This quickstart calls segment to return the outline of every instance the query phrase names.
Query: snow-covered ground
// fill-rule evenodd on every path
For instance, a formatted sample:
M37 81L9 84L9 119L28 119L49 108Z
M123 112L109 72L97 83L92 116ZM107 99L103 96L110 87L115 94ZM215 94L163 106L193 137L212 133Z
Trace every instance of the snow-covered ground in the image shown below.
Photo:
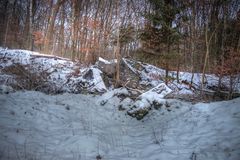
M117 108L121 104L127 105L132 102L126 100L121 101L114 93L109 92L101 96L74 94L67 93L60 95L47 95L41 92L29 91L23 92L18 90L17 92L6 94L0 94L0 159L5 160L93 160L99 158L109 160L239 160L240 156L240 98L229 101L210 103L200 103L193 105L189 103L176 100L165 100L166 105L157 110L155 109L141 121L132 118ZM123 93L127 92L122 90Z
M96 65L85 67L64 58L22 50L8 50L0 47L0 160L92 160L96 159L117 160L215 160L239 160L240 156L240 98L229 101L210 103L198 103L194 105L190 103L172 99L164 99L165 96L171 93L180 94L193 94L198 89L193 89L183 81L190 82L192 73L180 72L180 83L176 82L176 72L170 72L172 80L167 87L164 83L164 70L151 65L127 59L122 59L131 71L141 77L139 83L145 85L150 84L151 90L143 90L124 88L112 89L105 86L101 73ZM47 83L49 88L54 87L56 92L49 92L57 95L48 95L41 92L16 90L24 86L29 90L38 90L40 83ZM206 89L210 86L216 86L218 79L215 75L206 75L207 82ZM200 84L201 74L195 73L193 88L198 88ZM240 92L240 80L236 78L234 91ZM90 93L100 92L104 95L94 95L72 94L73 93ZM227 76L223 80L223 85L228 85ZM35 84L33 81L43 78L45 76L43 80ZM109 64L105 59L99 59L104 63ZM33 83L29 89L28 83Z

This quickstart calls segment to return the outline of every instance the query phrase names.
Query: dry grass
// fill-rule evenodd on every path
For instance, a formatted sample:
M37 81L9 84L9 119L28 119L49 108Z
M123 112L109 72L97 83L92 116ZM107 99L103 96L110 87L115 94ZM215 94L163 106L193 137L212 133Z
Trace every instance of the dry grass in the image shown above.
M55 90L53 85L48 82L48 78L50 74L47 71L33 72L33 70L30 65L26 65L16 64L8 67L4 67L6 68L2 69L2 73L9 75L12 75L14 78L15 82L10 82L10 84L8 84L16 90L22 90L20 89L29 90L40 91L46 93L51 93Z

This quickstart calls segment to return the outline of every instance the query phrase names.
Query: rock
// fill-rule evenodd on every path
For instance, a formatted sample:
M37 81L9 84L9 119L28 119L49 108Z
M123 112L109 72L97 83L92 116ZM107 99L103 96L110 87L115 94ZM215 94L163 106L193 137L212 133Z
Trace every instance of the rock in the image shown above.
M122 111L126 110L125 107L124 108L122 104L121 103L118 107L119 112L120 111Z
M109 101L107 100L102 100L100 103L101 106L103 106Z
M163 104L156 101L153 101L152 106L155 107L153 108L157 110L160 109L163 105Z
M140 76L136 69L130 65L131 61L124 58L120 60L120 78L118 87L115 86L115 88L121 87L124 86L136 89L140 87ZM98 68L109 78L104 78L106 79L113 78L117 71L116 68L117 62L114 60L106 60L100 57L97 63ZM138 66L137 67L138 69L142 66L137 63L133 63Z
M123 86L124 86L136 89L137 88L140 86L140 77L138 73L136 72L135 72L134 68L133 68L127 63L126 59L123 58L120 63L120 80Z
M169 88L163 83L140 95L134 103L134 105L129 109L127 113L131 116L137 118L135 119L140 120L144 118L152 108L153 106L155 109L159 109L162 106L164 101L164 97L172 92L173 91Z
M142 108L137 110L132 111L128 111L127 114L132 117L136 118L137 120L141 120L148 114L149 110L149 109L147 106L146 108Z
M116 72L116 64L115 62L111 62L104 59L100 57L98 62L97 63L98 68L105 74L108 76L113 77Z
M93 78L93 72L90 68L83 76L84 79L88 80L92 80Z
M127 114L131 116L132 117L137 118L135 119L140 120L144 118L144 115L145 117L148 113L151 107L151 104L145 99L140 99L138 100L134 103L134 104L127 112Z

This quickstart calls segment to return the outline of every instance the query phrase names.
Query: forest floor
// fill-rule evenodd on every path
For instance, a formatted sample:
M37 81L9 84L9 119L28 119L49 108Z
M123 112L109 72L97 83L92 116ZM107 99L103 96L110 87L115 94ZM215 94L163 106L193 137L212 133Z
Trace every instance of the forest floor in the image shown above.
M206 103L195 103L163 98L170 95L193 95L198 91L189 87L186 83L176 84L174 79L168 87L164 84L161 77L164 71L154 66L125 59L127 65L140 79L141 86L149 86L145 88L130 88L126 86L114 90L111 85L106 86L99 70L97 66L84 67L63 58L43 55L34 52L19 50L10 50L0 49L0 151L0 159L7 160L49 160L91 160L95 159L132 160L158 160L162 159L177 160L196 160L200 159L209 160L238 160L240 156L240 97L229 101L225 101ZM216 85L217 77L213 75L206 75L208 82L206 87ZM182 72L180 76L181 82L187 79L192 74ZM195 74L194 88L198 88L200 74ZM239 91L239 81L235 82L235 92ZM173 78L176 72L171 72ZM227 85L227 79L222 81Z

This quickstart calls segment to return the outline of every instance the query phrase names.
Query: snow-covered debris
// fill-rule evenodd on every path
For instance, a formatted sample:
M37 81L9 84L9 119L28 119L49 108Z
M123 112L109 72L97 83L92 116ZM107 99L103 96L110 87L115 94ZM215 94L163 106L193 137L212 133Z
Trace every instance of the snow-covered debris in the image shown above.
M105 97L103 98L108 99L114 96L119 96L123 95L128 96L130 95L129 91L125 88L116 88L118 89L114 89L106 93L101 97Z
M116 89L110 90L102 95L99 99L99 102L97 103L104 105L109 101L109 99L113 98L114 97L120 97L118 98L125 97L123 98L130 96L130 95L129 91L125 88L118 88Z
M106 64L111 64L111 62L101 57L100 56L98 60L100 60L98 61Z
M128 114L131 116L135 117L139 120L143 118L148 112L151 108L151 106L160 104L163 102L163 98L167 95L171 93L172 91L170 88L163 83L161 83L161 84L142 94L137 98L136 102L135 102L130 110L128 110Z
M99 58L99 59L97 63L98 68L105 74L111 77L113 77L116 72L116 63L111 61L106 60L100 57Z
M0 51L5 50L6 50L6 48L0 47Z
M97 65L88 67L77 64L68 59L50 55L45 55L35 52L23 50L16 50L0 49L0 84L10 85L15 89L22 89L42 91L46 93L51 93L53 94L65 92L83 93L96 92L104 92L113 87L114 81L113 76L116 72L116 64L115 60L106 60L100 57ZM126 87L129 89L136 89L144 92L164 82L165 78L165 70L156 67L151 65L130 59L123 58L120 64L120 87ZM168 86L172 91L173 99L175 95L191 95L196 96L201 88L201 78L202 74L198 73L179 72L179 81L176 80L177 72L171 70L169 73L170 78ZM216 91L218 84L218 77L211 74L206 74L206 82L204 88L205 91ZM222 85L223 91L229 91L229 77L222 77ZM239 94L240 90L240 85L239 76L234 79L233 91ZM39 80L33 85L27 85L29 81L33 81L34 80ZM92 73L92 78L87 77L86 79L87 72ZM14 75L12 71L16 72L19 73ZM193 76L193 81L191 84L192 74ZM39 85L36 83L41 82ZM18 71L22 68L22 70Z
M106 92L107 90L106 86L105 85L101 76L101 72L102 73L99 69L92 67L91 67L82 71L82 75L80 76L75 77L71 77L66 84L69 88L70 92L77 93L83 93L92 92L90 93L99 92Z
M28 51L24 50L0 50L0 84L4 84L12 86L17 86L16 90L17 89L38 90L48 93L75 92L73 93L94 92L105 92L107 89L105 85L101 76L101 71L98 69L93 67L85 68L73 62L68 59L50 55L45 55L35 52ZM37 84L29 87L28 82L29 80L35 83L38 83L39 79L41 80L41 84ZM84 71L88 71L92 73L92 78L88 79L90 77L84 77L86 75ZM7 80L6 82L6 76L10 76L11 81ZM46 89L47 85L49 89ZM27 82L23 84L22 82ZM45 88L42 88L43 85ZM28 87L25 86L28 85Z
M11 86L1 85L0 86L0 94L6 94L10 93L14 91L12 87Z
M169 79L168 86L171 90L172 88L173 94L171 95L184 95L189 96L187 95L197 96L202 88L201 83L202 75L203 74L199 73L179 72L179 77L178 75L179 80L177 80L177 71L169 71ZM165 70L162 69L155 66L130 59L123 58L124 62L128 67L133 72L138 74L140 78L138 85L144 87L149 86L154 87L164 82L165 80ZM213 74L205 74L205 77L204 90L211 90L214 92L218 91L217 90L218 82L219 81L219 77ZM222 83L221 90L225 91L229 91L230 89L230 78L229 76L225 76L223 77L222 78ZM235 94L240 92L240 87L239 75L236 75L233 81L234 81L233 90Z
M96 89L96 91L105 92L107 89L105 85L101 76L101 72L102 73L99 69L95 68L92 68L93 74L93 88L92 86L91 90L93 93Z
M150 102L157 101L158 99L162 99L167 95L173 91L166 85L167 84L162 83L157 86L146 92L139 96L140 99L145 99Z
M132 72L139 74L140 78L141 76L141 82L139 83L146 84L150 84L154 87L163 82L163 78L165 73L165 70L161 69L149 64L141 63L141 62L130 59L123 58L124 63L129 67Z
M131 105L135 102L130 98L128 97L124 99L119 103L118 108L118 110L121 111L129 110L131 107Z
M136 74L139 72L133 67L132 68L133 63L131 66L131 62L133 62L127 59L123 58L122 61L123 59L124 64L126 64L131 71Z

